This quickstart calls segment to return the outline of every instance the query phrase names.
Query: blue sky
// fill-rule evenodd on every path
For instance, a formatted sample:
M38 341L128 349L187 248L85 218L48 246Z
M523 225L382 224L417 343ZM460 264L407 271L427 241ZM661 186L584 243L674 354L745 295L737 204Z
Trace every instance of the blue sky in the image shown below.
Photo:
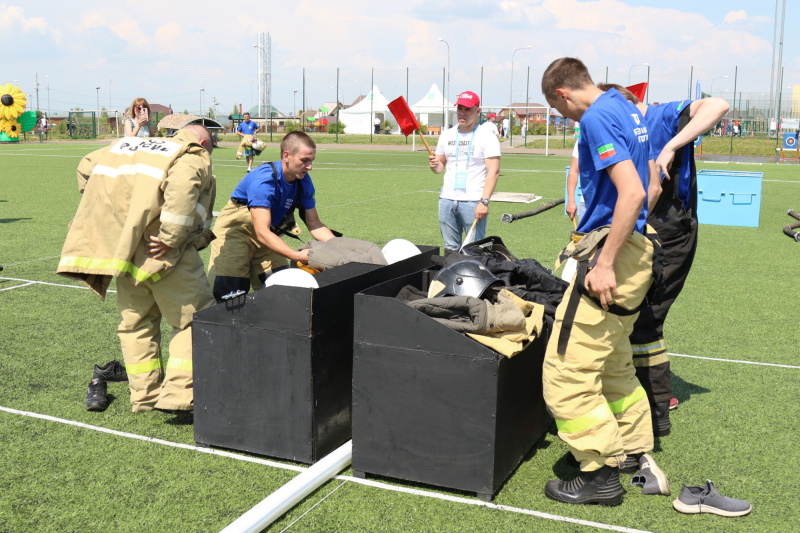
M288 114L303 105L310 110L336 98L336 68L340 68L338 98L348 103L368 91L372 78L389 100L407 91L411 104L423 97L433 82L441 88L449 53L451 97L463 90L482 92L484 107L503 107L509 100L542 102L539 86L542 70L555 58L566 55L579 57L587 63L596 81L612 81L624 84L646 81L649 69L651 86L650 101L686 98L690 80L700 79L705 91L730 98L735 89L754 98L770 90L775 1L674 0L667 2L636 0L439 0L408 0L389 4L363 0L341 0L278 2L270 0L226 4L218 1L89 1L66 2L46 0L38 2L0 2L0 44L5 52L0 68L0 83L15 81L29 96L29 108L35 108L35 71L39 77L39 108L55 112L77 107L88 109L103 107L122 110L137 96L194 113L217 102L219 113L229 113L235 104L253 105L257 98L257 51L253 46L260 31L272 33L272 103ZM800 84L800 35L791 21L799 20L797 7L787 2L783 63L786 70L783 86Z

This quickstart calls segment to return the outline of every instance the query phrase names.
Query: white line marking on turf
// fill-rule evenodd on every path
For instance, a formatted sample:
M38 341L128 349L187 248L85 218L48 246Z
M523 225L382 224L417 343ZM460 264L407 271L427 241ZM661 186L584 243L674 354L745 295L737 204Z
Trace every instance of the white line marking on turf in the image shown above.
M27 283L23 283L23 284L11 287L9 287L1 289L0 290L1 291L11 290L35 284L35 282L29 282Z
M42 414L19 410L0 406L0 411L9 413L63 424L113 435L156 444L229 458L297 472L304 472L307 468L233 453L210 448L206 448L149 437L110 429ZM387 484L379 482L347 476L335 476L334 478L376 488L443 500L458 503L473 505L534 516L551 520L572 523L614 531L629 533L650 533L645 531L561 516L471 499Z
M738 363L755 365L776 367L796 369L800 369L800 366L787 365L770 363L747 361L743 360L734 360L718 358L672 353L668 353L668 355L673 356L709 360L721 362Z
M386 490L439 499L459 503L480 506L487 508L524 514L557 521L579 524L597 528L630 533L646 533L641 530L633 529L563 516L487 502L480 500L466 498L406 487L391 485L380 482L340 475L333 479L341 479L364 485Z
M434 192L437 193L440 191L418 190L419 191L414 191L383 197L372 198L354 202L348 203L329 206L322 206L318 208L319 210L353 205L379 200L394 198L407 195L422 193L430 193Z
M306 468L253 457L251 457L215 449L196 446L168 441L161 439L114 430L101 427L32 412L18 410L0 406L0 411L59 423L69 425L113 435L167 446L182 449L226 457L235 459L298 472L304 472Z
M283 529L280 533L284 533L294 525L298 521L304 517L315 508L340 488L346 484L346 480L339 485L322 498Z
M15 266L46 260L55 258L59 258L61 256L51 256L49 257L48 257L21 262L9 264L5 264L4 267Z
M17 286L10 288L16 288L27 285L36 284L52 286L85 290L89 290L89 287L83 286L63 284L59 284L47 282L43 282L39 281L16 278L0 277L0 280L6 280L26 282L25 285ZM116 293L116 290L108 290L107 293Z

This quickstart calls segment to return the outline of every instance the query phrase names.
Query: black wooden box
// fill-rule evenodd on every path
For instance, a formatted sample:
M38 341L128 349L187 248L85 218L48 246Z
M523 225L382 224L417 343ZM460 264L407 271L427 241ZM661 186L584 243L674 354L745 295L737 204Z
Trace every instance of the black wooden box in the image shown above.
M196 313L193 328L194 408L194 437L199 445L216 446L312 464L351 438L352 352L353 346L353 298L357 292L387 280L431 266L431 258L439 248L419 246L423 253L387 266L351 263L317 274L318 289L271 286Z
M355 476L373 474L477 493L480 498L489 500L549 427L553 420L546 411L541 387L542 365L547 339L539 338L514 357L508 358L436 321L393 297L405 284L427 289L430 272L423 271L389 281L364 291L355 297L353 384L353 449L352 466Z

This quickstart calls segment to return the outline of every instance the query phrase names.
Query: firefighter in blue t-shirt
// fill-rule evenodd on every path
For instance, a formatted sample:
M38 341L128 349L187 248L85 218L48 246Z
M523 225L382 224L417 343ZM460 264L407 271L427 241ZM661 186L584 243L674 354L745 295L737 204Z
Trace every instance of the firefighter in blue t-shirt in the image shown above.
M565 503L619 505L625 492L619 480L619 472L635 472L645 465L659 493L669 493L668 481L649 454L654 444L648 399L635 374L629 337L638 310L652 283L653 243L644 235L648 194L657 195L658 180L649 180L654 167L650 151L647 126L641 113L615 90L603 92L593 83L585 65L576 58L562 58L553 62L543 74L542 89L547 102L565 117L581 122L580 163L580 182L587 210L563 255L578 259L577 273L558 308L543 365L543 390L545 401L556 422L559 436L566 442L582 470L578 477L570 481L552 480L544 486L547 497Z
M309 175L316 152L316 145L308 135L298 130L286 135L280 145L281 159L273 163L261 165L247 175L235 188L230 200L219 214L213 230L217 238L212 242L209 269L209 281L216 299L233 291L263 288L267 272L287 265L289 260L302 263L308 263L308 250L297 251L288 246L275 231L287 215L296 207L301 210L301 216L312 236L319 241L326 241L334 237L333 232L321 222L316 209L314 185Z
M238 126L236 132L242 139L243 142L246 139L250 140L255 139L256 134L260 128L258 124L250 119L250 113L245 112L243 116L243 121ZM244 155L248 165L247 172L251 171L254 158L254 153L253 149L242 145L239 150L244 150ZM237 154L237 159L241 158Z
M661 177L662 193L650 210L647 221L656 232L664 254L662 277L663 287L656 302L642 308L630 336L637 376L648 395L652 413L654 436L665 436L671 433L670 411L673 392L670 367L663 331L664 323L670 308L680 293L693 263L697 245L698 228L697 211L697 183L693 149L693 140L709 130L728 112L729 104L721 98L710 97L695 101L684 100L661 104L645 105L626 89L614 84L597 84L601 90L617 89L646 116L652 152L657 155L656 163L657 175Z

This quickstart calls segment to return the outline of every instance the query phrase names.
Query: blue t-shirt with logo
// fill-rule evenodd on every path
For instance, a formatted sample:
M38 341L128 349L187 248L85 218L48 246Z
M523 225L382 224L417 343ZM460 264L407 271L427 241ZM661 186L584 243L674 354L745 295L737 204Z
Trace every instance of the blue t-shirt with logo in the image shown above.
M649 127L650 142L652 151L657 157L669 141L677 134L680 116L691 104L691 100L684 100L649 106L645 117ZM690 206L691 200L691 186L693 178L692 171L692 142L679 149L683 155L678 173L678 196L687 210Z
M580 182L586 209L578 228L579 232L586 232L611 223L618 196L617 190L606 171L609 166L627 160L632 161L638 173L643 187L646 193L649 176L649 161L652 157L648 137L648 128L644 118L635 106L627 100L615 89L610 89L599 96L581 117L581 139L579 145L579 160ZM645 201L636 223L635 230L644 234L647 214L647 202Z
M251 120L249 123L244 121L239 124L237 128L237 132L241 132L245 135L251 135L255 133L259 128L258 124L254 121Z
M285 180L281 161L276 161L274 165L277 172L277 181L273 175L271 164L262 164L249 173L241 180L232 193L231 198L247 204L248 208L257 207L269 208L271 212L271 221L274 226L281 222L292 205L297 194L298 182L302 181L302 192L297 205L304 209L315 209L315 189L310 175L306 173L302 180L295 180L290 183Z

